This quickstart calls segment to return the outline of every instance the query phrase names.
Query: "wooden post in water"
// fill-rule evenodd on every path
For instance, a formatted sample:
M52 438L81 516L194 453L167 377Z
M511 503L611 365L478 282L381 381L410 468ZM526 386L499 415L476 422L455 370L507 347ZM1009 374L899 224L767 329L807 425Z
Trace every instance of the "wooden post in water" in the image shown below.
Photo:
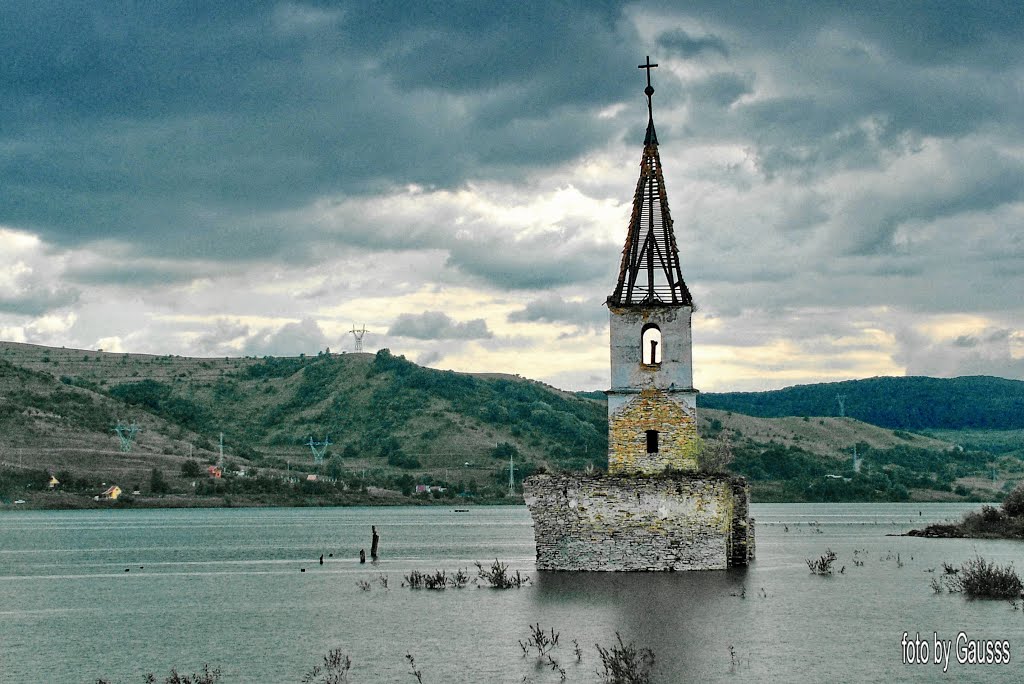
M372 533L371 556L372 559L377 559L378 555L377 551L378 549L379 536L374 525L371 527Z
M366 562L366 558L365 549L361 549L359 555L360 559L360 563L364 563Z

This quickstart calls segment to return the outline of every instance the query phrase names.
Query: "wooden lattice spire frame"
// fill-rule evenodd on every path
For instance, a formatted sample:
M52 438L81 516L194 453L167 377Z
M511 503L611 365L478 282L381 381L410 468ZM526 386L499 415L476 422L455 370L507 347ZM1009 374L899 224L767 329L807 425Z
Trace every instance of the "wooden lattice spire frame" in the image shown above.
M614 306L692 306L692 297L683 279L665 187L653 118L652 103L653 88L650 83L650 69L658 65L648 62L638 67L647 69L647 94L649 118L639 178L634 197L632 213L615 290L608 298L608 304Z

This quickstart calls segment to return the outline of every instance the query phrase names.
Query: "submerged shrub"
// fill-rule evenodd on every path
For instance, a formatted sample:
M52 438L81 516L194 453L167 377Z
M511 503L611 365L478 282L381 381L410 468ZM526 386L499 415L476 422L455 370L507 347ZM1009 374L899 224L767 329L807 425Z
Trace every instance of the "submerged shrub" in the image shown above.
M425 573L415 570L404 576L402 585L414 589L443 590L449 588L461 589L467 585L469 578L467 569L463 568L459 570L452 575L448 575L445 570L438 570L431 573Z
M529 576L523 575L517 570L514 575L508 572L508 566L496 560L489 568L485 569L479 561L475 563L478 570L478 577L488 583L490 587L499 589L520 588L529 582Z
M649 684L651 680L651 672L655 658L653 651L648 648L637 648L633 642L624 645L621 635L616 631L617 644L606 649L598 644L595 645L600 656L603 669L597 672L603 682L610 684Z
M966 561L957 573L944 575L950 591L961 591L969 597L974 598L1015 599L1020 598L1024 589L1024 585L1011 564L1002 567L993 561L987 561L979 555L975 559Z
M805 559L811 573L819 575L832 575L832 566L837 557L834 551L827 549L826 553L817 559Z
M338 648L329 651L323 658L323 665L317 665L307 672L301 681L305 684L348 684L348 674L352 666L351 659Z

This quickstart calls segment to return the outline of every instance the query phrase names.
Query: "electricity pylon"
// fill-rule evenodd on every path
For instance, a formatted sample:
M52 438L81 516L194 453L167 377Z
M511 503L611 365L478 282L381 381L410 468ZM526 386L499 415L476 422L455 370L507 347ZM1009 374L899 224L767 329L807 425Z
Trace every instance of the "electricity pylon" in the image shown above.
M120 451L126 453L130 453L135 436L142 429L133 421L129 425L125 425L120 422L112 429L119 435L120 444Z
M367 331L364 324L361 330L357 330L354 325L350 331L350 333L354 335L355 341L355 352L359 353L363 351L362 340Z
M332 444L329 440L329 436L320 442L315 442L311 436L307 444L311 449L316 464L320 464L323 463L327 447Z

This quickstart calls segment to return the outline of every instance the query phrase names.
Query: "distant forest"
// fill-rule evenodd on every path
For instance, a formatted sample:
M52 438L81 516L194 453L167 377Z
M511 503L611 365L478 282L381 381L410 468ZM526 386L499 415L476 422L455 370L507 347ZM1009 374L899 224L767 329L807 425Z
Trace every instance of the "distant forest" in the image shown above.
M985 376L967 376L949 379L925 377L880 377L842 382L795 386L779 390L760 392L709 393L700 395L699 406L761 417L808 416L839 416L841 396L846 416L886 428L912 430L939 429L1024 429L1024 381Z

